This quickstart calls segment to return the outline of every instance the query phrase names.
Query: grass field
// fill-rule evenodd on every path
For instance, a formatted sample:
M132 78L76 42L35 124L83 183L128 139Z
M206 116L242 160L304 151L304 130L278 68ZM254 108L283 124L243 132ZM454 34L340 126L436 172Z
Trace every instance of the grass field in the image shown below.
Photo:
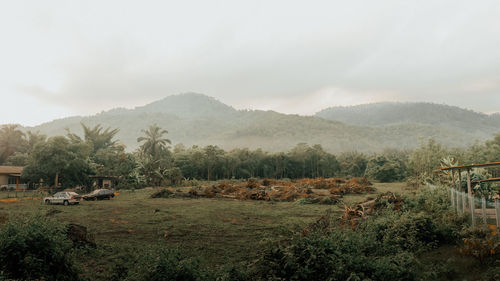
M204 253L214 262L227 258L232 259L238 256L239 251L246 256L256 243L260 243L266 238L274 238L283 233L284 229L298 229L314 221L328 210L339 211L344 204L353 204L387 191L406 192L402 183L375 184L376 192L371 194L349 195L345 196L342 202L336 205L305 204L301 205L289 202L243 201L224 199L215 199L201 198L197 199L161 198L153 199L149 197L154 189L144 189L133 191L123 190L115 199L108 201L84 201L78 206L45 205L41 200L33 200L30 191L23 195L20 191L16 200L14 191L9 193L10 200L0 201L0 214L4 217L10 217L52 213L54 209L60 211L51 216L65 223L74 223L86 226L90 232L94 234L97 243L113 243L142 244L144 240L165 243ZM0 199L7 199L7 192L0 192ZM231 248L230 253L223 250Z
M381 184L375 183L376 191L370 194L350 195L344 196L341 202L335 205L308 204L302 205L291 202L241 201L227 199L191 198L149 198L154 189L143 189L134 191L122 190L118 196L111 200L99 201L84 201L78 206L45 205L41 200L33 200L31 196L20 200L14 199L0 201L0 222L20 216L29 216L37 214L51 217L63 223L72 223L85 226L94 237L98 249L86 256L79 256L80 262L90 279L98 278L100 272L110 271L108 266L124 256L139 252L144 248L153 246L180 247L189 255L200 257L203 263L210 266L217 266L251 261L266 244L290 237L290 231L299 231L325 214L327 210L332 210L334 216L341 215L344 204L351 205L388 191L403 193L412 192L402 183ZM5 193L0 193L0 199L8 197Z

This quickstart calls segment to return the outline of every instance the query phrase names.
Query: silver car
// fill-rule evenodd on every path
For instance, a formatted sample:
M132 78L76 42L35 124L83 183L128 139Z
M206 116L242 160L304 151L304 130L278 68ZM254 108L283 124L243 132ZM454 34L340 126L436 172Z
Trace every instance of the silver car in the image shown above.
M62 191L64 192L58 192L53 195L54 196L45 197L43 201L47 204L62 204L66 206L72 204L79 204L81 197L80 195L74 192L70 192Z

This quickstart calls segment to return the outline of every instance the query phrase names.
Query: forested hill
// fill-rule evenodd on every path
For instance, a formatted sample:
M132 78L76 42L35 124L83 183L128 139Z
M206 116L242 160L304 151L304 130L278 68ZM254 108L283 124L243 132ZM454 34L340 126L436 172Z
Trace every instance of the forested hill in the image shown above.
M138 145L136 140L148 126L155 123L169 132L167 136L173 144L182 143L187 146L196 145L204 146L210 144L217 145L225 149L248 147L252 149L261 148L266 151L287 151L298 143L320 144L327 150L334 153L356 150L362 152L373 152L388 148L412 148L418 145L419 137L432 137L448 146L460 147L472 144L476 140L482 141L486 138L490 138L494 132L500 131L500 127L494 130L483 124L481 133L469 132L459 129L469 119L462 116L450 117L445 125L439 122L444 118L437 113L422 112L414 115L434 115L438 121L430 122L398 122L405 119L394 115L387 114L378 121L363 122L361 117L357 117L360 120L349 120L349 117L339 118L342 122L311 116L288 115L271 111L249 110L237 110L205 95L190 93L170 96L150 104L132 109L115 109L92 116L60 119L34 127L24 129L42 132L50 136L66 134L66 128L75 133L82 134L81 122L89 126L100 124L105 127L119 128L118 139L127 146L128 150L134 150ZM464 110L462 111L473 116L483 116L484 120L488 120L488 116ZM415 104L416 108L428 110L428 105ZM324 111L317 116L325 117L328 111ZM345 110L347 116L358 116ZM374 110L369 106L365 106L370 113ZM370 116L368 113L360 113L359 116ZM446 126L446 124L455 122L455 126ZM399 104L387 105L389 109ZM410 109L412 104L402 104ZM362 111L363 106L354 110ZM491 129L491 135L485 132ZM383 115L385 110L379 110Z
M474 134L483 138L489 138L494 133L500 131L500 114L489 115L472 111L457 107L445 105L429 103L405 103L387 102L385 103L379 103L345 107L332 107L319 112L315 115L325 119L338 121L353 125L372 126L387 126L399 124L422 124L441 127L466 133Z

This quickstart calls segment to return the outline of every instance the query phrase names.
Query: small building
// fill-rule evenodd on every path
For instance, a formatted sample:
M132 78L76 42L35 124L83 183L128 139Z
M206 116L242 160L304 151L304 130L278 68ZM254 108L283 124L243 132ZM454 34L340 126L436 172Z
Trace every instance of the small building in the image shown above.
M0 166L0 188L8 188L9 190L14 189L25 189L27 188L27 184L23 183L20 178L24 167L20 166Z
M117 177L113 176L103 176L97 175L95 176L89 176L94 180L93 185L93 187L96 189L100 188L111 189L115 186L117 181Z

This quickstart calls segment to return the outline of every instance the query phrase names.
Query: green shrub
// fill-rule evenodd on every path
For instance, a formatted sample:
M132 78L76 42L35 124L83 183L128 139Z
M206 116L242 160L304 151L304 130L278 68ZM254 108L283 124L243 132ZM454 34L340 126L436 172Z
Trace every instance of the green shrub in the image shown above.
M449 197L446 189L437 188L432 190L427 189L411 197L406 197L398 208L390 202L382 202L385 206L360 223L355 230L349 229L342 229L337 226L322 232L313 231L308 234L295 236L284 244L273 246L265 250L254 270L259 278L265 280L439 280L453 275L448 265L430 266L424 267L415 256L444 244L457 242L463 223L463 219L453 215L449 207Z
M251 281L255 280L254 276L247 270L241 266L238 267L234 266L228 266L223 268L216 273L216 277L215 280L218 281Z
M273 247L265 253L258 263L257 268L257 273L261 279L268 280L388 280L414 280L418 271L418 263L412 253L402 252L386 256L373 254L367 244L366 238L361 233L348 230L344 231L340 230L326 235L313 235L302 237L297 237L288 244Z
M176 280L183 281L194 281L210 279L209 275L200 266L198 260L186 257L178 250L172 249L163 249L159 250L147 250L145 254L140 259L137 265L130 273L126 280L133 281L141 281L145 280L152 281L172 281Z
M35 280L78 280L78 276L71 258L71 241L67 238L65 226L40 216L28 218L18 218L12 219L0 228L0 270L6 279Z
M440 241L446 240L442 236L439 230L430 217L423 214L416 214L408 212L402 213L389 213L381 215L372 219L368 220L359 226L358 231L362 232L368 237L374 241L377 246L374 251L382 250L386 253L390 252L393 253L401 251L406 251L417 252L436 247Z

